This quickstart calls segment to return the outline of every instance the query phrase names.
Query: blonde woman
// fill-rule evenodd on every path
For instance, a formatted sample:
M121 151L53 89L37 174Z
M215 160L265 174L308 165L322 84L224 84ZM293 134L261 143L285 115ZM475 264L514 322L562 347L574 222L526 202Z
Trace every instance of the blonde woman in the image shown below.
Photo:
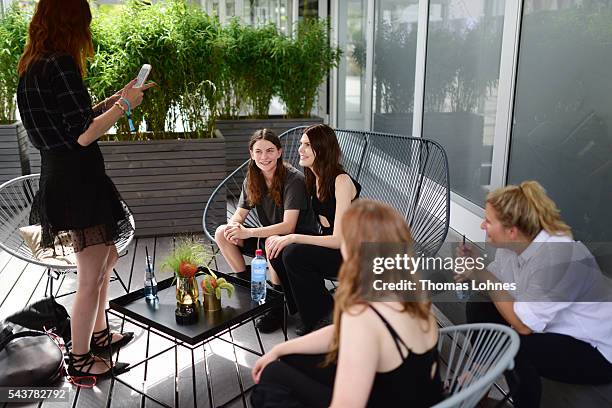
M394 243L409 249L412 243L408 227L400 214L386 204L360 199L345 212L341 225L341 252L344 261L339 272L340 283L334 307L334 323L302 337L278 345L257 361L252 371L253 378L258 385L252 396L252 406L257 407L279 406L288 407L306 406L313 407L388 407L395 406L428 407L442 400L442 385L439 377L437 347L438 333L430 302L372 302L362 298L361 287L373 277L371 271L361 271L363 243ZM411 276L396 271L384 276L391 281L409 278Z
M510 325L521 335L521 345L514 364L519 380L518 386L508 377L509 383L514 392L515 407L539 407L541 391L540 376L563 382L578 384L604 384L612 381L612 310L610 281L602 275L595 260L583 244L573 240L570 227L562 221L559 210L537 181L526 181L517 186L511 185L492 192L486 198L485 218L480 227L487 233L487 242L497 248L494 260L480 278L516 284L516 289L511 297L499 293L491 294L492 302L471 302L466 305L467 322L491 322ZM472 248L464 246L460 252L467 256L474 255Z

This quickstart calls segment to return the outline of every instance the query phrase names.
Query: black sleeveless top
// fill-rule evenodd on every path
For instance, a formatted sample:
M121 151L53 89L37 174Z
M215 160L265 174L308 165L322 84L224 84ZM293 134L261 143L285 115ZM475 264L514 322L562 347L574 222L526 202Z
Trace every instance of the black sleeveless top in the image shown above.
M403 360L400 366L388 372L376 374L368 402L367 407L429 407L443 400L443 388L440 378L437 346L421 354L412 352L380 312L370 305L371 309L378 315L390 333ZM437 364L433 380L431 376L431 369L434 363ZM405 358L402 348L410 353Z
M334 224L336 208L336 200L335 195L325 202L320 201L316 193L311 198L312 208L316 219L321 229L323 235L333 235ZM356 194L352 201L360 197L361 185L347 173L340 173L343 174L347 174L350 178L355 186L356 190ZM323 226L321 222L320 216L325 217L329 223L328 227Z

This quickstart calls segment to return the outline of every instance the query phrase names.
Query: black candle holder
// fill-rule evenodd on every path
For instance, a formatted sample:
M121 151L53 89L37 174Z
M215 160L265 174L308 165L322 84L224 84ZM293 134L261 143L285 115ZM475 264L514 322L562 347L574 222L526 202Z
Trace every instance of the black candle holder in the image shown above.
M181 305L175 309L175 318L177 323L181 325L187 325L194 324L198 319L197 309L192 305Z

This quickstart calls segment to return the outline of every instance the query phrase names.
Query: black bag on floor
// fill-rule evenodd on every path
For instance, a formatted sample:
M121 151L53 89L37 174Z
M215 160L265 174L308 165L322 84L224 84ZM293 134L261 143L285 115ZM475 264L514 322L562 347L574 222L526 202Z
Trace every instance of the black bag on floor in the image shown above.
M37 386L54 385L63 377L64 359L63 353L58 344L46 333L38 331L24 331L13 334L11 329L5 327L2 332L2 340L0 340L0 386L22 387L27 386Z
M63 338L67 345L70 341L71 336L70 323L70 318L67 310L52 297L47 297L28 306L23 310L8 317L6 321L19 325L32 330L43 331L47 330L52 331Z

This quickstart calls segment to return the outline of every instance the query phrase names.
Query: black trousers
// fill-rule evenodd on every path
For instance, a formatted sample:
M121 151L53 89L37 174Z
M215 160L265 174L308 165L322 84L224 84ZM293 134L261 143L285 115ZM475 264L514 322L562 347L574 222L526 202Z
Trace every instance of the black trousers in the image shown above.
M517 408L526 408L539 407L541 396L541 377L565 383L595 385L606 384L612 382L612 364L594 347L590 344L567 335L552 333L533 333L529 335L520 335L520 347L515 360L515 369L518 379L518 384L509 372L505 374ZM508 325L492 302L467 302L466 307L466 315L468 323L496 323Z
M271 260L271 264L282 283L290 313L299 313L302 320L306 325L313 325L331 311L333 307L333 299L325 285L324 278L337 277L342 261L340 250L327 248L319 246L302 244L292 244L284 248L281 255Z
M262 373L259 384L254 391L251 402L255 408L264 407L328 407L331 401L337 365L321 366L325 358L325 354L311 355L296 354L283 356L280 360L270 363Z

